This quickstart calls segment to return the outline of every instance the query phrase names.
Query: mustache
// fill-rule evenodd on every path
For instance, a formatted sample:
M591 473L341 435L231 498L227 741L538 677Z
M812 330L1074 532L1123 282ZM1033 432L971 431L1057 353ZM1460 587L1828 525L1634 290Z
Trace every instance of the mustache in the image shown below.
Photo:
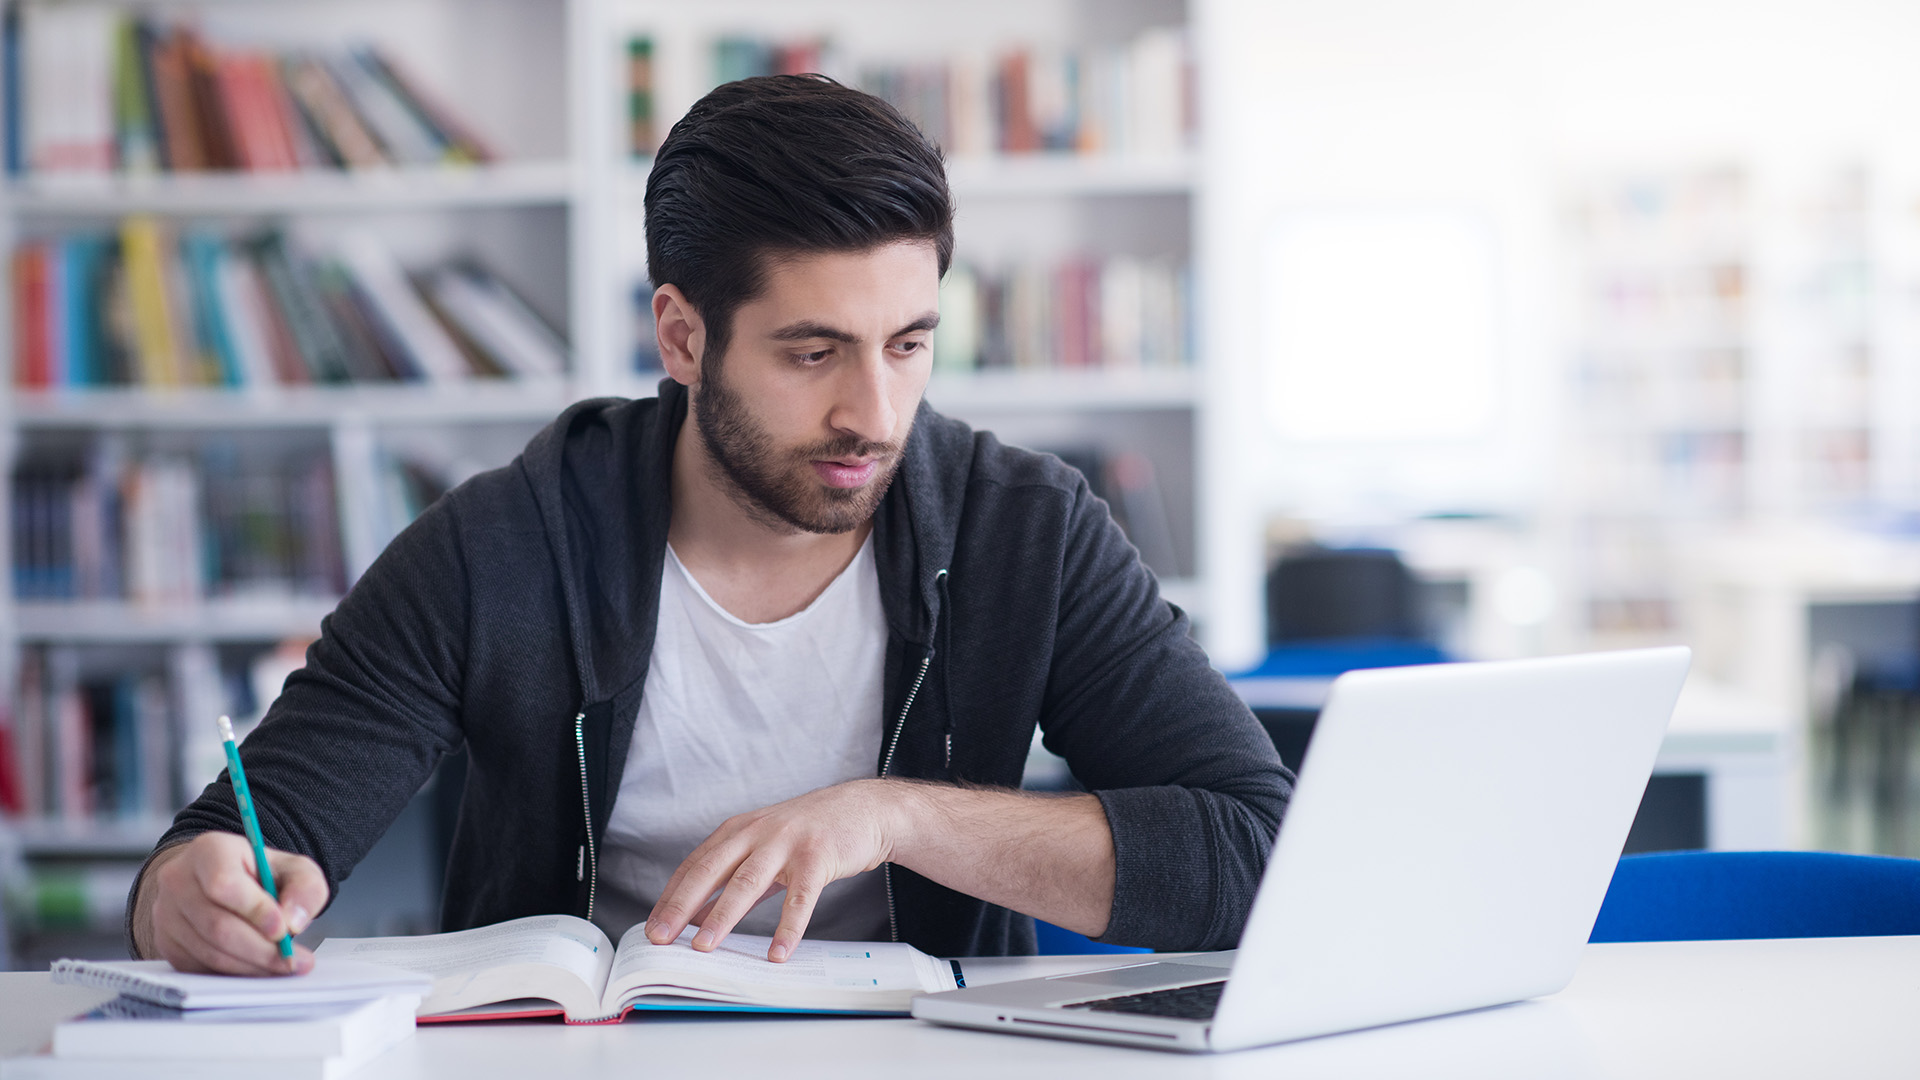
M865 458L870 457L886 460L898 457L901 450L900 444L893 442L880 442L861 440L854 436L826 441L801 448L794 452L797 459L818 460L851 457Z

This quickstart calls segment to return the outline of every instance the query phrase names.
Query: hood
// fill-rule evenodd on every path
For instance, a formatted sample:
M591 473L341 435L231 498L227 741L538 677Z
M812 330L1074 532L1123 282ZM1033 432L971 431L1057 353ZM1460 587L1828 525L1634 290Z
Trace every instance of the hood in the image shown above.
M670 519L672 458L689 399L685 386L664 378L652 399L593 398L572 405L528 444L517 464L530 489L560 582L582 706L616 696L646 675L658 612L658 585L664 565ZM874 542L882 602L891 632L912 643L927 645L939 615L940 596L934 578L950 564L972 458L972 431L921 402L898 474L874 518Z

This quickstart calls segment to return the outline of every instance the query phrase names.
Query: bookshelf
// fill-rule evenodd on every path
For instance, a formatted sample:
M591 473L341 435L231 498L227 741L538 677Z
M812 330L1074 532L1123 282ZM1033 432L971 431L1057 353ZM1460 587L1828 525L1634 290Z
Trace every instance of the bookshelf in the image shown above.
M725 0L700 6L633 0L160 0L127 7L164 23L189 22L216 48L293 51L368 40L397 58L491 142L499 156L484 164L79 176L13 175L0 184L0 250L116 228L141 215L184 236L199 229L226 242L274 227L299 251L325 251L350 230L373 232L407 271L420 272L466 254L494 271L567 340L567 364L559 377L287 384L258 378L239 386L15 385L0 400L0 455L9 475L81 477L92 460L185 462L206 487L206 454L323 461L333 489L331 536L341 585L360 574L421 496L411 482L443 487L508 459L570 400L602 394L651 396L658 378L636 348L648 332L633 298L645 275L640 222L647 162L630 151L626 46L636 36L654 42L654 138L711 84L717 40L831 41L820 66L857 86L876 63L926 67L1027 49L1050 65L1069 55L1145 56L1163 72L1189 14L1183 0L987 0L959 12L930 2ZM1144 327L1103 328L1084 315L1083 368L999 366L972 356L940 370L928 392L935 405L1013 441L1123 466L1136 483L1129 510L1158 540L1142 543L1168 597L1205 623L1209 597L1201 545L1209 514L1197 498L1205 363L1191 345L1191 297L1195 215L1207 187L1197 138L1177 135L1185 119L1161 115L1162 136L1111 133L1106 149L984 149L950 156L962 265L996 281L1020 273L1047 290L1071 271L1093 290L1113 265L1136 291L1144 268L1165 294L1155 353L1135 344ZM215 574L191 597L166 601L0 593L0 679L18 731L25 683L65 680L98 708L95 735L118 739L105 715L144 686L163 685L169 694L164 743L179 767L170 801L189 796L217 765L198 742L201 714L259 712L337 597L337 589L225 588ZM11 874L0 857L1 889L13 889L12 962L43 962L35 949L118 949L118 889L165 824L164 814L59 806L44 775L34 813L0 821L0 847L19 856ZM78 888L92 920L48 923L31 913L40 884L63 905ZM1117 371L1104 363L1116 333L1143 359ZM36 753L50 772L54 728L45 716ZM332 932L400 932L433 927L425 925L338 926ZM15 341L14 303L0 304L0 337ZM0 536L0 555L16 568L15 528ZM4 0L14 13L36 0Z
M327 251L351 230L374 234L405 271L418 274L462 256L491 269L566 341L565 367L556 378L501 376L302 383L248 377L241 385L19 385L20 349L9 347L8 391L0 403L0 454L10 479L9 530L0 547L12 572L0 606L0 672L18 756L29 690L46 701L52 680L65 680L89 708L92 762L74 766L60 717L41 715L30 746L39 775L27 813L0 817L0 847L15 854L0 870L9 956L14 964L45 962L40 950L116 952L125 882L165 825L167 812L217 772L198 727L219 710L256 717L340 593L410 512L397 474L416 464L443 485L507 460L565 404L611 383L588 282L596 279L594 152L580 140L581 57L598 8L582 0L396 0L166 0L103 10L140 14L159 27L192 26L216 55L342 55L349 45L371 44L490 144L492 160L446 164L394 161L360 168L230 169L65 174L31 167L0 180L0 245L9 251L86 235L111 237L131 219L151 220L172 239L200 233L224 244L273 228L303 255ZM275 572L212 561L187 596L143 599L121 590L42 597L21 588L20 478L82 470L106 446L117 463L183 462L199 481L202 535L221 531L221 479L208 473L222 454L243 464L228 484L233 528L257 530L281 483L249 473L259 461L309 462L326 474L324 543L339 575L325 587L275 579ZM138 756L162 755L173 768L144 777L136 797L125 794L129 777L99 764L127 738L122 710L138 724ZM10 264L0 329L14 343L19 305ZM124 702L159 687L157 720ZM30 9L68 7L8 0L0 9L31 23ZM247 550L216 537L223 554Z
M1205 634L1206 608L1200 541L1207 517L1196 498L1205 365L1192 344L1194 221L1204 186L1198 122L1192 117L1187 5L1182 0L985 2L958 10L926 2L725 0L696 7L653 0L608 0L602 52L613 101L651 105L639 126L631 109L601 118L622 156L611 250L629 347L649 332L631 297L646 279L641 215L649 147L726 70L816 69L891 99L944 146L957 207L955 271L948 279L930 403L1012 442L1060 452L1095 477L1172 599L1188 608ZM1164 295L1174 314L1127 328L1088 314L1085 335L1076 339L1081 290L1116 297ZM985 312L976 326L960 316L977 296ZM1019 313L1046 310L1037 327ZM1155 305L1111 303L1104 312ZM1126 87L1104 98L1093 87ZM964 354L941 356L941 343ZM955 299L956 281L970 302Z

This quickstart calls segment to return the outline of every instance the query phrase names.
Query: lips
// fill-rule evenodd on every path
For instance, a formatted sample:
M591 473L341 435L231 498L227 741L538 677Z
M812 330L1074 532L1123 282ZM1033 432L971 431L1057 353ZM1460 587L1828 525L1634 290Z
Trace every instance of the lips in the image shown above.
M831 487L848 489L861 487L871 480L878 468L879 459L864 459L815 460L810 463L822 481Z

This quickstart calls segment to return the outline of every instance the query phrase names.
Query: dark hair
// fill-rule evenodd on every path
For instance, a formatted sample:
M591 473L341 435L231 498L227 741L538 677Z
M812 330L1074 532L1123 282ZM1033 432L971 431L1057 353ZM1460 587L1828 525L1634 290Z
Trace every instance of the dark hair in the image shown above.
M818 75L781 75L746 79L722 85L705 96L672 128L656 155L645 193L645 221L650 277L655 284L675 284L706 322L707 354L716 358L725 352L736 310L763 290L769 261L784 255L865 250L901 240L924 240L934 244L942 277L949 267L953 246L953 210L941 153L913 124L884 100Z

